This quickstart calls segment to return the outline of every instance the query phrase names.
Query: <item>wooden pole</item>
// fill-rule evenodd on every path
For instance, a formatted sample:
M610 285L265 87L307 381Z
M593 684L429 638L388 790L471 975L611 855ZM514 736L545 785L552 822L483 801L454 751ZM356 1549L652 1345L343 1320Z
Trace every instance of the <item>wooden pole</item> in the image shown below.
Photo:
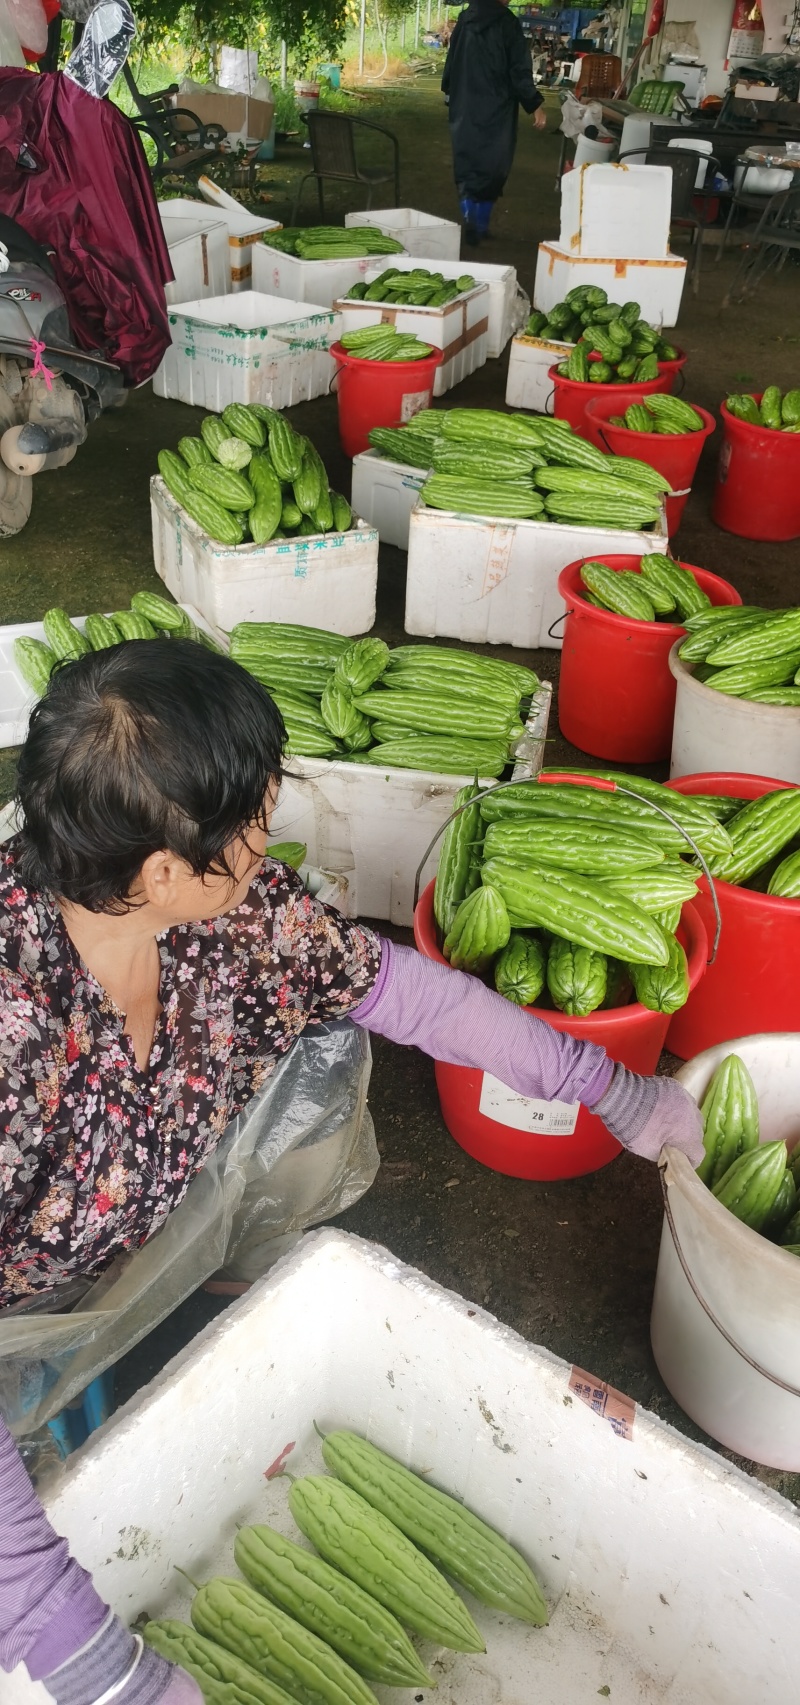
M365 44L367 9L367 0L361 0L359 42L359 74L363 76L365 61Z

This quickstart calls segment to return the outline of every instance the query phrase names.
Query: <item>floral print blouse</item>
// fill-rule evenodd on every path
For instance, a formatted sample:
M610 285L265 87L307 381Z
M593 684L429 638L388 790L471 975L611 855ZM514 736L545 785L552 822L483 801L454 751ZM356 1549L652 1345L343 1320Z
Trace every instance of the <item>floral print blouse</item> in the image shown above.
M27 890L17 877L13 840L0 856L0 1306L79 1274L97 1273L122 1251L140 1246L160 1228L216 1146L227 1124L265 1083L304 1025L343 1017L367 996L379 972L381 948L378 936L311 898L292 869L266 859L243 904L229 915L201 924L177 927L160 938L161 1007L148 1068L138 1069L122 1015L79 958L52 897Z

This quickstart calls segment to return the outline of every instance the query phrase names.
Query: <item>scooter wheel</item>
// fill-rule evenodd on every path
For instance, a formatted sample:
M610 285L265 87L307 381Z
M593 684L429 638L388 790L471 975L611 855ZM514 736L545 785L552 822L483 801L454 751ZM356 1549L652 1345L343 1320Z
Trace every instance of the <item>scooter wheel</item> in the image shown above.
M33 480L30 476L13 473L0 462L0 537L9 537L21 531L29 519L32 503Z

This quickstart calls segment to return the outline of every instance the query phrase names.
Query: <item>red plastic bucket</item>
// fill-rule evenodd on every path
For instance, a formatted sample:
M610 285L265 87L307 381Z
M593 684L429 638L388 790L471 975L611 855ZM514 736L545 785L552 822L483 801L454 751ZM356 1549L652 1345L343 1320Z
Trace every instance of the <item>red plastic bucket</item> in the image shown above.
M569 421L574 430L585 437L590 437L586 415L586 405L594 398L613 397L618 407L611 411L623 414L630 404L643 401L647 395L657 392L668 393L672 390L672 376L660 371L657 379L635 384L612 383L604 384L571 380L559 374L557 365L550 368L549 375L554 387L553 413L555 417Z
M711 516L719 527L733 534L758 541L786 541L800 537L800 433L786 433L753 425L732 415L723 402L720 408L724 436L721 447Z
M509 1092L509 1103L516 1101L524 1118L529 1112L532 1129L507 1125L480 1109L485 1093L483 1071L436 1061L436 1078L443 1119L452 1137L467 1153L493 1170L513 1177L543 1180L583 1176L608 1164L621 1150L599 1117L580 1105L576 1111L562 1103L553 1104L552 1121L562 1120L561 1134L547 1134L538 1122L548 1123L548 1103L522 1103ZM665 1041L670 1018L634 1003L626 1007L593 1013L584 1019L569 1018L558 1012L533 1007L526 1009L555 1029L606 1047L610 1057L637 1073L653 1074ZM705 969L708 950L706 932L694 904L685 905L678 933L687 953L691 986L695 988ZM441 964L446 963L437 944L432 881L421 895L414 917L415 943L421 954Z
M688 359L686 352L679 348L677 357L670 360L659 360L660 371L670 374L670 391L676 391L678 379L682 374ZM683 388L683 380L680 387Z
M375 361L354 357L336 341L329 351L339 364L334 383L338 399L340 441L344 452L350 458L369 449L369 432L376 427L392 427L404 424L420 410L429 406L432 399L436 370L442 359L441 350L415 361L401 362Z
M673 645L686 631L673 623L636 621L599 609L587 601L579 573L585 560L600 561L615 570L641 571L641 557L629 555L605 555L580 559L566 566L559 575L558 589L567 607L559 686L559 726L564 737L586 754L618 762L642 764L663 761L670 757L677 686L667 661ZM741 604L741 597L729 583L690 564L681 564L693 574L714 605Z
M666 499L666 518L670 537L677 532L705 442L716 428L714 416L699 407L696 411L703 418L703 430L677 434L636 432L608 424L610 417L625 411L618 408L616 399L607 395L589 400L585 407L586 434L597 447L620 456L630 456L645 461L668 479L676 495Z
M716 881L715 885L723 924L717 957L700 986L693 989L686 1006L671 1019L667 1043L669 1050L685 1060L719 1043L749 1034L800 1031L800 904ZM728 772L685 776L668 783L669 787L685 795L716 793L751 800L789 783L773 779ZM716 920L705 877L694 903L712 942Z

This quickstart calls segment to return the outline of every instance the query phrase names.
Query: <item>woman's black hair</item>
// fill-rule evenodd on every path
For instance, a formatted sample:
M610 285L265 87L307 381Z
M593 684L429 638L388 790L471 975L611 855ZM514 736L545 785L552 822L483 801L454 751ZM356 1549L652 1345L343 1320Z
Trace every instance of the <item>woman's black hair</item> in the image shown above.
M146 858L165 849L184 860L196 875L233 874L225 850L253 823L266 828L264 809L268 789L280 782L285 727L268 691L238 664L190 640L134 641L87 655L54 671L45 696L34 709L18 766L17 799L25 819L18 841L18 866L25 886L49 892L94 912L125 912Z

